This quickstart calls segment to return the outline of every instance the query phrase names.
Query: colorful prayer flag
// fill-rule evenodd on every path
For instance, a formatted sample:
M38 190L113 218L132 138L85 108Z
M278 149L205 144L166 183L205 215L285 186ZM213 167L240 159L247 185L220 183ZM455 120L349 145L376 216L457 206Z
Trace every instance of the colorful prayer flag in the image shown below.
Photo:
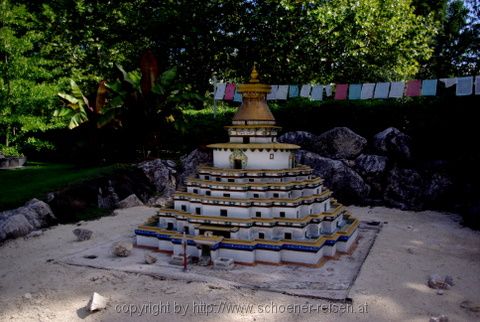
M242 97L241 93L240 93L237 91L235 91L235 94L233 100L235 102L242 102Z
M480 76L476 76L475 79L475 95L480 95Z
M461 77L457 78L457 82L456 93L457 96L464 96L471 95L472 93L473 82L473 78L474 77L471 76L467 77Z
M323 98L323 85L314 85L311 91L311 99L314 100L322 100Z
M279 85L278 88L276 95L276 99L279 100L285 100L287 99L289 86L287 85Z
M439 80L445 84L445 88L448 88L456 84L457 83L457 79L455 78L442 78Z
M334 100L344 100L347 98L348 84L336 84L336 88Z
M222 100L224 96L226 87L226 84L224 83L217 83L216 86L216 90L214 96L214 100Z
M299 89L297 85L290 85L289 88L289 92L288 96L291 97L298 97L299 95Z
M350 84L349 87L349 91L348 89L349 94L348 96L349 100L356 100L360 99L361 95L361 88L362 88L361 84Z
M325 85L325 92L327 97L331 97L332 95L332 86L330 85Z
M420 96L421 92L421 81L419 80L411 80L407 82L406 88L406 92L405 96L415 97L416 96Z
M306 85L302 85L300 92L300 97L309 97L311 90L311 85L307 85L309 84Z
M374 89L375 87L375 83L365 83L362 85L361 94L361 99L369 99L373 97Z
M435 96L437 91L437 79L431 79L427 80L423 80L422 83L421 95L424 96Z
M272 84L270 93L267 94L267 100L275 100L276 98L277 91L279 86L277 85L273 85Z
M376 83L376 84L374 92L374 98L382 98L380 99L388 98L390 83L386 82L378 82L380 83Z
M235 93L235 87L236 89L235 83L228 83L226 87L225 92L224 100L233 100Z
M389 98L399 98L403 97L405 88L405 83L401 81L397 82L392 82L390 87Z

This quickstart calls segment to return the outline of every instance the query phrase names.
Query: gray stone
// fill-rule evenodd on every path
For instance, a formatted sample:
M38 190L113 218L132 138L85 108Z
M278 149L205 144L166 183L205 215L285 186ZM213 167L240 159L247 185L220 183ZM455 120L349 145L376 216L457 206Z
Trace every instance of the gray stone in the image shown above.
M32 294L30 293L25 293L23 296L24 298L29 300L32 299Z
M461 302L460 306L472 312L480 312L480 303L476 303L469 300L464 300L466 301Z
M41 230L35 230L31 232L25 236L26 239L40 237L42 234L43 236L43 231Z
M115 243L112 248L112 253L117 256L120 257L127 257L130 255L132 248L133 250L133 245L131 242L127 241L121 241Z
M90 312L92 312L104 309L106 308L108 302L107 298L106 298L95 292L94 292L88 303L87 307Z
M444 279L445 283L446 283L451 286L455 286L454 285L453 277L449 275L446 275L445 277L445 281Z
M32 199L23 206L16 209L0 212L0 241L10 238L15 238L26 235L32 231L46 226L56 219L49 206L44 202L37 199Z
M90 230L82 228L77 228L73 230L73 234L76 236L78 241L83 241L91 239L93 232Z
M131 195L130 195L121 201L117 204L117 208L130 208L138 206L142 206L144 205L142 201L134 194L133 194Z
M168 198L172 196L175 191L176 187L176 176L175 163L170 160L154 159L156 160L147 161L140 163L137 165L144 173L149 180L155 187L156 191L163 197Z
M361 153L367 144L367 140L346 127L337 127L323 133L316 138L316 142L312 151L324 156L335 159L354 159Z
M430 288L435 289L442 289L440 290L449 289L450 287L450 285L446 283L444 278L437 274L433 274L429 276L427 284Z
M391 170L387 179L387 184L383 196L384 200L388 206L399 208L405 210L419 210L423 209L425 197L424 196L424 180L420 174L414 169L407 169L395 167L395 168Z
M206 152L199 149L196 149L187 155L181 156L181 167L182 171L179 177L179 186L181 187L184 185L185 179L191 176L195 175L197 167L202 164L212 165L213 161L213 157L210 151Z
M99 208L106 209L113 209L119 202L119 198L117 193L116 193L111 180L109 180L107 189L105 191L100 188L98 190L97 203Z
M345 203L356 202L361 202L368 196L370 189L369 185L365 183L361 176L353 170L347 166L341 161L323 157L317 154L308 151L300 150L297 154L297 160L299 163L307 165L313 168L315 174L319 176L325 180L325 185L333 191L335 195L340 201Z
M405 160L411 160L411 138L396 128L390 127L381 132L377 133L373 138L373 146L378 153L381 154L386 155L394 159Z
M147 264L152 264L157 262L157 257L153 256L152 254L146 253L145 253L144 257L146 265Z
M355 167L354 165L356 171L363 176L371 176L376 177L384 175L387 169L388 158L384 156L364 154L361 154L355 161Z
M316 142L317 138L317 136L309 132L301 131L291 131L293 132L288 132L281 135L277 138L278 142L285 143L300 145L303 149L310 150L313 148Z
M436 317L431 317L429 321L432 322L448 322L449 320L447 316L445 315L441 315Z

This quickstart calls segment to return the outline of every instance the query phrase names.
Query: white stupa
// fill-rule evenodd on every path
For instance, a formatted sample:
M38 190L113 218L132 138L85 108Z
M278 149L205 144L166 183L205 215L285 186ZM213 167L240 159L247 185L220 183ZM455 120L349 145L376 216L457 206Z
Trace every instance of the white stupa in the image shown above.
M213 165L203 165L199 167L196 175L186 179L187 191L175 193L173 209L161 209L149 222L135 230L138 246L145 246L172 253L176 256L183 254L185 248L189 257L207 263L222 258L245 264L266 263L278 264L291 263L314 265L321 264L323 259L334 256L338 252L348 252L357 238L359 221L351 216L345 208L331 197L332 193L322 185L323 180L313 175L310 167L296 164L294 152L301 147L292 144L278 143L276 137L280 127L276 126L275 120L266 102L266 95L270 92L271 86L259 83L257 71L253 68L250 83L237 86L244 101L233 118L232 126L226 126L230 139L229 143L210 144L209 148L213 149ZM186 239L186 248L181 244Z

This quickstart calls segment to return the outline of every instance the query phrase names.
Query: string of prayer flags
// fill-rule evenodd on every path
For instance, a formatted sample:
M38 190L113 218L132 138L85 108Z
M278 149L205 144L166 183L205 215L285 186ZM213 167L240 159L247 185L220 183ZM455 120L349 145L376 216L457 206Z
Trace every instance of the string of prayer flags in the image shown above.
M277 100L286 100L288 95L288 91L289 89L288 85L279 85L277 90L276 97Z
M324 99L323 98L323 85L316 85L312 87L311 94L311 99L316 101Z
M475 79L475 95L480 95L480 76L476 76Z
M389 98L399 98L403 97L404 92L405 88L405 83L401 81L397 82L392 82L390 88Z
M276 99L277 91L279 86L277 85L273 85L272 84L270 93L267 94L267 100L272 100Z
M461 77L457 78L457 82L456 93L457 96L464 96L471 95L472 93L473 82L473 78L474 77L471 76L467 77Z
M416 97L416 96L420 96L421 92L421 81L419 80L411 80L407 82L406 91L406 92L405 96Z
M362 86L361 95L361 99L369 99L373 97L374 90L375 86L375 83L364 83Z
M289 88L289 97L298 97L299 95L299 89L297 85L290 85Z
M224 100L233 100L235 93L235 87L236 89L235 83L228 83L226 87L225 92Z
M349 90L348 99L351 100L356 100L360 99L362 86L361 84L350 84L349 86Z
M437 80L435 79L430 79L428 80L423 80L422 82L421 95L424 96L435 96L437 91Z
M216 90L214 95L214 99L217 100L222 100L224 96L226 87L226 84L224 83L218 83L216 86Z
M311 85L307 85L309 84L306 85L302 85L300 92L300 97L305 97L305 98L310 96L311 89Z
M388 98L390 83L386 82L381 82L376 84L374 92L374 98L382 98L380 99Z
M336 84L336 88L334 100L345 100L347 97L348 88L348 84Z

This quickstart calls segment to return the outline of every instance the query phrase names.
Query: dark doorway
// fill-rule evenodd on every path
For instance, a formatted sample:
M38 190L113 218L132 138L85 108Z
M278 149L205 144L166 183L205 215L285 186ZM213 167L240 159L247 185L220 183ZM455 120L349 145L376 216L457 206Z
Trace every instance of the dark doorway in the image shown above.
M246 144L250 143L250 137L243 137L243 143Z
M238 159L235 159L234 162L234 169L242 169L242 161Z
M201 255L202 257L204 256L209 257L211 256L211 252L210 247L209 245L202 245L201 251Z
M284 239L287 240L291 240L292 238L292 233L285 233L284 235Z
M167 229L169 230L173 230L173 226L174 228L173 223L169 222L168 224L167 222Z

